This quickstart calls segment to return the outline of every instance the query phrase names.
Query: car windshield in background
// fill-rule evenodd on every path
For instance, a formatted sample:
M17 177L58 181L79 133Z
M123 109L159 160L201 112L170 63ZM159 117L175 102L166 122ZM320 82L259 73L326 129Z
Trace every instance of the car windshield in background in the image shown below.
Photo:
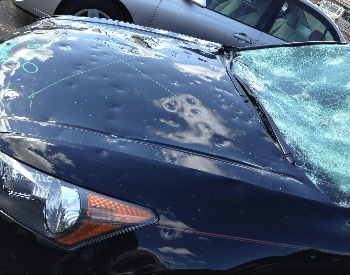
M350 63L350 47L346 45L309 45L309 46L265 48L260 50L246 51L237 53L233 67L233 72L240 76L244 81L250 85L253 91L270 114L291 148L296 159L296 164L300 170L304 171L317 187L335 203L349 208L350 178L349 170L350 164L350 81L349 73Z

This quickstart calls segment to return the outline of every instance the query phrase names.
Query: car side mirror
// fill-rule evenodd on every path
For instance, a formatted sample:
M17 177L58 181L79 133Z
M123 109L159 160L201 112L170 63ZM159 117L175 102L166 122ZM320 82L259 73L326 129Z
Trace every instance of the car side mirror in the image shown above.
M206 0L189 0L192 2L198 5L203 8L207 7L206 6Z

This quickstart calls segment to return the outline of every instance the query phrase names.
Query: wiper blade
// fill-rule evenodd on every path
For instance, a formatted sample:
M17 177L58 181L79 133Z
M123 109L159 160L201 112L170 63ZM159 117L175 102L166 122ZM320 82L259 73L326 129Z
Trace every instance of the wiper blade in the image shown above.
M235 74L232 74L236 81L240 83L244 89L242 89L246 92L247 96L250 100L258 112L265 126L268 130L274 139L279 145L283 153L287 159L290 163L295 164L295 160L293 155L285 141L283 137L275 123L270 115L263 106L257 98L252 92L249 87L245 84L241 78Z
M293 155L278 128L274 122L272 118L260 102L256 96L240 77L232 72L230 68L230 63L231 65L233 57L233 53L231 50L228 54L229 56L227 57L223 54L220 55L221 60L226 70L226 71L235 87L237 91L240 95L246 104L249 100L257 111L268 133L279 146L282 152L287 159L291 164L295 164L295 160Z
M296 42L284 44L275 44L269 45L271 44L265 45L259 45L248 47L237 47L225 45L222 45L222 49L226 52L236 53L239 52L255 50L263 49L278 48L283 47L281 48L294 47L308 46L317 45L349 45L349 42L329 41L305 41L303 42Z

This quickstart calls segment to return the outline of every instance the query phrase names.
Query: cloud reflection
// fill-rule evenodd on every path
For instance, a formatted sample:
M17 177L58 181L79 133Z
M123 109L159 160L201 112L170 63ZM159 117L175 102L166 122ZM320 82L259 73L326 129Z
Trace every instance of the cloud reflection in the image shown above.
M53 172L53 166L47 159L43 157L38 154L39 152L44 153L48 150L48 146L53 146L55 145L35 139L31 138L15 138L11 136L2 136L2 139L10 144L10 148L14 153L14 157L15 157L27 163L33 164L35 167L43 170Z
M218 175L222 176L226 176L226 173L219 168L217 166L217 162L214 161L210 159L204 158L202 156L198 156L186 154L182 152L166 149L162 149L162 152L165 158L165 162L170 163L177 165L194 169L207 172Z
M221 136L219 143L215 145L222 146L226 148L230 147L234 147L230 140L235 136L244 134L240 132L231 133L229 128L224 126L220 127L210 122L207 118L221 123L221 125L225 122L221 116L208 108L204 107L201 101L192 95L188 94L183 94L178 97L172 96L153 101L154 105L169 112L177 114L186 121L188 127L184 132L182 127L177 128L180 130L170 133L160 130L156 131L156 135L182 143L199 144L210 147L214 147L211 141L215 135ZM201 112L201 114L195 111L193 108ZM172 129L176 129L173 126Z
M170 247L165 247L161 248L156 248L163 253L172 253L183 256L187 256L189 255L196 256L195 254L191 253L188 249L184 248L175 248L177 249Z
M194 230L194 229L186 225L182 222L180 221L176 221L168 219L165 215L160 214L159 217L160 217L158 225L172 228L190 230ZM160 234L162 239L167 240L172 240L178 238L182 238L182 232L180 231L174 230L170 230L163 228L161 228L161 230Z
M180 72L196 76L203 80L210 82L212 82L212 79L217 80L221 80L219 79L225 75L226 75L226 71L223 67L219 67L211 65L211 70L202 66L185 64L178 63L174 63L174 68L178 69Z
M21 160L26 163L30 164L37 168L50 173L54 172L54 168L53 164L57 159L69 165L74 166L74 163L70 160L63 154L59 153L49 156L48 155L51 151L50 147L57 145L37 139L33 138L28 138L9 136L5 135L0 138L6 142L10 144L10 149L14 152L14 157Z

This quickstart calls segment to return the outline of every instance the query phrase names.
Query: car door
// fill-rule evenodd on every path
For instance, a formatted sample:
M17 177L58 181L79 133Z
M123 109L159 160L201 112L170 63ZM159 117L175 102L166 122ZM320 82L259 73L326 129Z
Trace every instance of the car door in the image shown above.
M260 39L260 43L270 44L271 39L277 38L289 43L309 41L340 41L340 36L339 36L335 26L332 22L315 9L313 9L300 1L290 0L280 1L280 6L272 13L275 15L270 17L269 21L264 28Z
M255 28L259 22L266 14L269 10L268 8L272 0L267 0L263 1L257 0L207 0L205 9L187 0L164 0L160 3L150 27L164 29L211 41L217 42L222 44L240 47L251 46L256 45L262 32Z

